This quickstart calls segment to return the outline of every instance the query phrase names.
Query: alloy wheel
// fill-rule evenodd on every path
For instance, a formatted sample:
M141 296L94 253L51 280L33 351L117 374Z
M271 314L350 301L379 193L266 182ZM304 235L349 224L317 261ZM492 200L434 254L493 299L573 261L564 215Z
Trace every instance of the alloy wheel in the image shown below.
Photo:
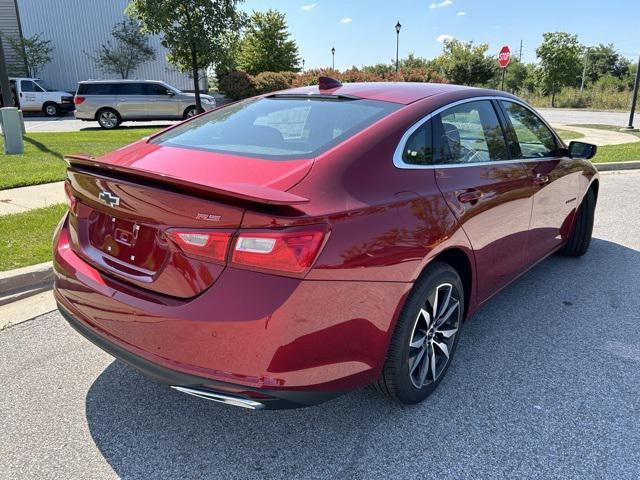
M436 381L444 371L448 363L460 325L461 315L460 301L457 293L452 284L444 283L438 286L433 293L429 295L424 305L420 310L415 321L409 345L408 368L411 381L414 386L419 389Z
M117 126L118 120L116 114L110 111L105 111L107 112L102 112L100 115L100 124L106 128L113 128Z
M188 110L186 114L186 118L190 118L196 115L197 114L197 110L196 108L192 108Z
M45 108L45 113L49 116L53 116L57 115L57 109L55 106L51 105L47 105Z

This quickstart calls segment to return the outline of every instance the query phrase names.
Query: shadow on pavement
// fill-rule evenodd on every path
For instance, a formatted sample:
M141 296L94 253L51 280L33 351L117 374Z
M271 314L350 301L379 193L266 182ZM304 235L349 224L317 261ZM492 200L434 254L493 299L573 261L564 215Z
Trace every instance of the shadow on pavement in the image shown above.
M640 252L608 241L594 239L589 253L581 259L552 256L492 300L465 325L455 360L438 390L422 405L404 408L366 389L310 409L252 412L189 397L152 382L115 360L95 381L86 395L86 417L94 441L117 475L124 478L178 477L267 478L351 478L366 477L389 478L464 477L475 478L524 476L530 478L585 477L616 478L628 475L629 465L640 464L640 436L637 430L640 375Z

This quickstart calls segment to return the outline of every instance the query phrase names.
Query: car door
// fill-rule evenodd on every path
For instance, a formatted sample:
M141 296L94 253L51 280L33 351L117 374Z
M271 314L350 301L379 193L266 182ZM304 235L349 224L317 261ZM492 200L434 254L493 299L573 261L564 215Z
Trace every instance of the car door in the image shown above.
M533 189L533 205L527 245L527 263L534 263L562 245L570 231L577 204L577 198L579 187L579 173L575 167L575 162L565 156L557 138L543 120L534 112L526 106L515 101L501 100L500 104L504 110L511 136L513 137L515 154L526 166L530 182Z
M20 80L20 89L19 98L20 108L24 111L39 111L42 107L42 101L43 89L31 80Z
M114 84L117 99L116 104L116 108L123 119L144 119L148 118L148 97L144 93L143 82L123 82Z
M499 116L496 103L489 99L470 99L444 109L432 118L434 145L438 159L435 168L436 182L450 208L458 220L473 247L476 261L478 301L482 302L508 283L522 272L525 260L525 249L532 206L532 187L526 170L522 162L512 160L506 141L504 126Z
M147 98L148 117L151 119L157 119L174 118L178 117L179 101L176 100L174 93L165 86L159 83L151 82L143 84L143 90Z

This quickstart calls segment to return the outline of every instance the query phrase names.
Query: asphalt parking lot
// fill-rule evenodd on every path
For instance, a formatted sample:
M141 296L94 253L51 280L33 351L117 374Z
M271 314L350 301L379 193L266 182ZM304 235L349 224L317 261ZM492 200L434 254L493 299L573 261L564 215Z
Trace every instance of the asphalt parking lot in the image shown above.
M552 256L497 296L465 325L456 358L440 387L423 405L402 408L366 389L313 408L287 411L250 412L186 396L151 382L82 339L55 312L0 332L0 477L5 478L329 478L561 478L636 479L640 477L640 209L637 202L640 171L603 174L593 243L587 255L577 260Z

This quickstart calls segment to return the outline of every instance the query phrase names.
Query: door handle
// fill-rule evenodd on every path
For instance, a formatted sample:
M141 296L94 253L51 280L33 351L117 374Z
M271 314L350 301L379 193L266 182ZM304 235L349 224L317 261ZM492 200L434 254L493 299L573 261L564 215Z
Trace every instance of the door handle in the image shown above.
M457 194L457 198L460 203L468 203L475 204L482 196L482 192L478 190L474 189L467 191Z
M536 185L543 185L548 183L549 182L549 178L547 175L543 175L539 173L533 179L533 183Z

